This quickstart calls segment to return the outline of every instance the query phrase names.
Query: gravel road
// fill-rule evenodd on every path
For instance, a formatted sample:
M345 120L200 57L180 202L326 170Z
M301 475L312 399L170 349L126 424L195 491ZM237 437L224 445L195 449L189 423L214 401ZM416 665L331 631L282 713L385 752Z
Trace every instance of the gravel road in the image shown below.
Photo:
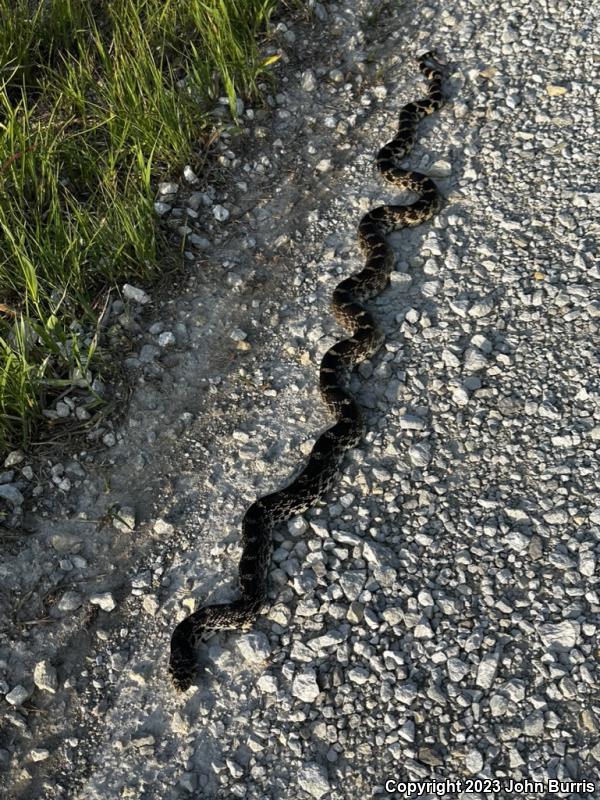
M245 109L243 134L220 141L219 169L226 181L195 185L189 172L178 187L163 186L157 209L177 235L188 231L190 275L183 285L127 292L111 308L111 322L126 333L132 396L125 418L103 427L58 461L10 456L0 479L0 498L22 517L27 534L3 534L0 570L0 779L4 798L79 800L222 798L325 800L365 797L600 798L600 598L597 566L600 554L598 319L598 11L582 0L345 2L317 5L311 22L287 19L277 27L278 79L267 109ZM392 236L399 257L391 285L371 306L387 337L383 351L355 373L351 386L365 409L369 434L348 459L340 485L327 501L277 532L272 575L272 606L251 633L213 637L201 657L206 669L193 691L177 696L166 674L169 637L175 622L203 602L226 600L234 594L241 516L252 500L284 483L328 421L316 389L319 358L341 333L327 310L332 287L359 264L355 226L365 210L395 196L374 171L374 153L394 134L397 109L422 91L414 56L434 46L445 63L445 107L422 123L411 163L436 177L446 203L433 222ZM409 789L408 782L437 781L437 785Z

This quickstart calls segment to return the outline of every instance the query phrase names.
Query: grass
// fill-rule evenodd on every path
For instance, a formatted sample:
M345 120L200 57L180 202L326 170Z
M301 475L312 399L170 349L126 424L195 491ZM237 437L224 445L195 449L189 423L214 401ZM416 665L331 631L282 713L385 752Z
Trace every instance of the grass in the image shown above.
M259 78L273 59L261 59L258 44L278 0L0 0L0 450L27 445L45 406L55 396L75 386L99 364L96 328L107 288L125 281L149 283L158 273L164 241L153 210L156 181L177 174L185 163L197 163L211 132L208 111L224 93L234 115L237 97L255 97Z

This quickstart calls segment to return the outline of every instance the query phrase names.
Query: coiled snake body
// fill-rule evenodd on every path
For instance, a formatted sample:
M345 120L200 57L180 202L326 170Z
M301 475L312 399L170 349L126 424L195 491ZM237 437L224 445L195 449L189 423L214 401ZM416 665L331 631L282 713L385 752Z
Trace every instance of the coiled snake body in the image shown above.
M381 175L394 186L418 193L419 199L409 205L384 205L369 211L359 223L358 240L366 259L363 269L340 282L333 292L332 308L335 318L351 333L350 337L337 342L324 354L320 369L320 393L336 422L317 439L303 471L286 487L255 501L245 513L242 524L242 553L239 565L240 596L234 602L206 606L193 613L177 625L172 636L169 670L176 688L183 691L189 688L195 676L195 651L198 644L210 631L235 628L249 629L267 602L268 574L272 550L272 530L275 525L304 512L325 495L336 481L346 451L356 446L363 436L364 426L360 409L346 388L349 373L356 364L372 356L381 346L384 336L362 303L378 294L387 286L395 256L385 237L393 230L422 223L431 217L439 208L439 194L433 181L425 175L402 168L400 164L413 146L418 122L442 105L441 72L433 51L419 57L418 65L428 82L427 97L407 104L400 110L398 130L394 138L378 151L376 162Z

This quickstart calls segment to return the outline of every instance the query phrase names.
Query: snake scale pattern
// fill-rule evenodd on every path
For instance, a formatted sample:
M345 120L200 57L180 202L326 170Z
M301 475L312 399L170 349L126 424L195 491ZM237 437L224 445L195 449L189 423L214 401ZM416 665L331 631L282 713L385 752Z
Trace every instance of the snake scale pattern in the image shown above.
M334 316L352 335L334 344L325 354L320 365L320 390L323 400L336 421L317 440L301 473L287 486L254 502L245 513L242 524L242 553L239 565L240 595L230 603L205 606L194 612L177 625L172 636L169 670L176 689L186 691L194 681L196 669L196 649L199 643L214 631L222 629L249 629L266 605L274 526L304 512L326 495L337 479L346 452L358 444L365 432L360 408L346 388L350 372L356 364L372 356L382 345L384 337L363 302L379 294L388 285L395 255L385 238L387 234L402 227L419 225L434 215L440 206L440 197L434 182L427 176L399 166L413 146L419 121L442 106L441 69L432 50L418 58L418 67L427 80L427 97L402 106L396 136L380 149L375 160L382 177L399 189L418 193L418 199L409 205L384 205L369 211L361 220L358 229L358 241L366 260L363 269L340 282L333 292L332 309Z

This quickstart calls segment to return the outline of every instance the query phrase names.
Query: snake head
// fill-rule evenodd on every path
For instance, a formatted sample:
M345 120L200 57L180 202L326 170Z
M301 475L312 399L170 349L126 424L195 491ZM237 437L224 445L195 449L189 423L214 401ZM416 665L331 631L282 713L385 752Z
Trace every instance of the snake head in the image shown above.
M188 690L192 684L194 673L192 669L191 675L188 669L180 666L171 664L169 667L169 671L174 685L177 691L182 693Z
M180 655L175 656L172 651L169 667L168 669L175 687L178 692L184 692L188 690L192 684L195 673L195 665L193 660L189 661Z

